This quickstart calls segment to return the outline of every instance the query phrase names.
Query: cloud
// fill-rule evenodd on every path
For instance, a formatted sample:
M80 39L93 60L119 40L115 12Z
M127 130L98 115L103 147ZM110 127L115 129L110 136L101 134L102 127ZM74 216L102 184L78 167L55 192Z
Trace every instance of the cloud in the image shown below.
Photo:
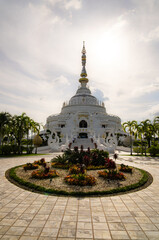
M67 10L72 8L76 10L78 10L82 7L82 3L81 0L66 0L64 3L65 9Z
M60 112L63 101L70 99L78 87L78 81L81 69L81 51L83 39L86 41L87 59L87 69L89 81L92 92L99 100L104 101L108 112L116 115L126 120L145 117L148 118L157 112L157 94L159 90L158 50L159 48L159 17L158 13L159 5L159 1L153 1L145 0L144 4L136 0L124 1L110 0L106 1L100 0L99 1L91 0L91 8L89 0L82 1L76 0L64 0L14 1L2 0L0 4L0 69L1 109L9 110L16 113L26 111L36 118L44 122L47 116L54 113Z
M70 85L70 83L67 78L62 75L60 75L60 76L56 78L53 82L57 84L60 84L64 86L65 85Z
M99 89L93 89L92 94L99 100L103 102L106 101L110 100L109 99L109 98L104 96L104 93Z

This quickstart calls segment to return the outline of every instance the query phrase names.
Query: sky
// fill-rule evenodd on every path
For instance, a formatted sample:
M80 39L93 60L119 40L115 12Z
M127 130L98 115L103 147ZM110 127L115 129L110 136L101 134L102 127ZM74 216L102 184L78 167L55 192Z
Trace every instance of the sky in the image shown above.
M20 114L24 112L36 121L45 125L48 115L60 113L63 102L68 101L75 93L79 85L80 72L82 68L81 63L81 53L83 41L85 41L87 60L86 66L89 82L88 84L93 95L105 103L107 113L119 116L122 122L134 120L141 121L147 119L152 119L159 114L159 0L95 0L0 0L0 112L6 111L12 114Z

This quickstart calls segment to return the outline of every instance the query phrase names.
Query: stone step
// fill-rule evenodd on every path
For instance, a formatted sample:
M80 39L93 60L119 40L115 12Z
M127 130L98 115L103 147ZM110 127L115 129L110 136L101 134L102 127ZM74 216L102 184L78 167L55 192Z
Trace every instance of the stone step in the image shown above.
M74 143L72 143L71 148L71 150L72 148L73 150L76 145L80 150L81 146L82 144L84 149L88 149L89 146L90 149L94 149L95 148L94 143L92 143L90 139L76 139Z

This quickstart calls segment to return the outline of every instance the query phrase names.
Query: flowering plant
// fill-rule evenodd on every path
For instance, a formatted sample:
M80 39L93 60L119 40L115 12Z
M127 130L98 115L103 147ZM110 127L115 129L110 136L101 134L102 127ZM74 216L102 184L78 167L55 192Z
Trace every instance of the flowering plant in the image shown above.
M120 169L119 170L123 172L132 173L132 167L130 167L127 165L121 164Z
M90 175L88 175L80 173L81 174L77 174L69 175L64 178L65 182L71 185L85 186L88 185L92 186L93 185L96 183L96 178Z
M72 174L79 174L80 172L80 167L79 167L76 165L75 165L70 168L69 169L69 173Z
M106 158L105 159L105 167L108 169L115 169L116 168L116 164L112 159Z
M38 165L33 163L28 163L24 165L23 168L26 172L26 170L31 170L39 168L38 167Z
M41 158L40 160L34 161L34 164L42 165L46 163L45 160L45 158Z
M55 170L50 170L47 172L44 170L36 170L32 172L32 178L36 178L40 179L51 178L58 177L59 175L57 171Z
M124 174L119 172L116 170L112 170L106 171L108 170L104 170L102 171L98 171L99 176L107 179L116 180L125 180L125 178Z

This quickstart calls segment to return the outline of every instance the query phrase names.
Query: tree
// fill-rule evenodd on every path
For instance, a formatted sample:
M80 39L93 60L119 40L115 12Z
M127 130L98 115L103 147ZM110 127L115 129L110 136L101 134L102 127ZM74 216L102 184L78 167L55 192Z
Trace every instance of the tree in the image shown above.
M3 140L6 134L8 133L11 120L11 115L7 112L1 112L0 115L0 145L2 148L2 154L3 152Z
M155 131L155 138L157 136L158 139L159 137L159 116L156 116L154 119L153 123Z
M132 156L133 143L132 136L134 135L135 129L137 123L138 122L134 120L132 121L128 121L123 123L123 128L125 132L129 131L128 132L130 136L130 153Z

